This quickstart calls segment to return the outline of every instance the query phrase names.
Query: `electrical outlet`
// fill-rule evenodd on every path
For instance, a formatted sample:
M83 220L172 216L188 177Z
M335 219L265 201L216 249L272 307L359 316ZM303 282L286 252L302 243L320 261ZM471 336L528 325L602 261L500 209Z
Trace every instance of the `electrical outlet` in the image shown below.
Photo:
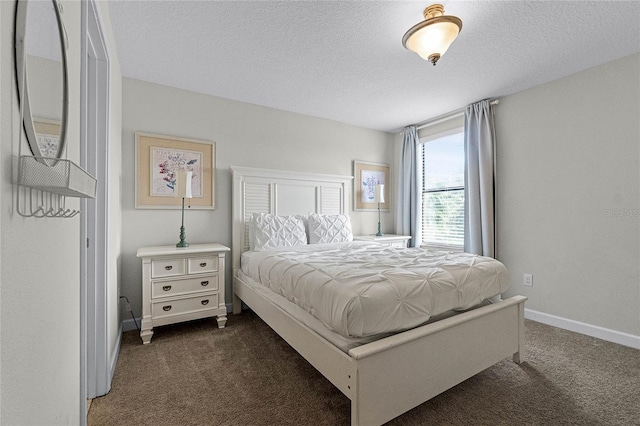
M532 274L524 274L523 279L523 285L528 287L532 287L533 285L533 278Z

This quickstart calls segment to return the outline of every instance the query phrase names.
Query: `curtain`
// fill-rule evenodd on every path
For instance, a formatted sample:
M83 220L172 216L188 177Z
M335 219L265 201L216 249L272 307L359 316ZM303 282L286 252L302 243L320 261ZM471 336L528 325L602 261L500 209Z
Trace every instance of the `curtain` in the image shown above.
M468 106L465 113L465 189L465 221L464 248L465 252L491 257L495 257L495 131L492 109L489 100L484 100Z
M418 160L417 156L418 134L416 126L407 126L403 132L403 140L399 165L398 172L396 219L396 232L402 235L409 235L413 238L408 242L410 247L419 246L420 242L419 229L419 220L420 222L418 205L420 198L420 189L418 186Z

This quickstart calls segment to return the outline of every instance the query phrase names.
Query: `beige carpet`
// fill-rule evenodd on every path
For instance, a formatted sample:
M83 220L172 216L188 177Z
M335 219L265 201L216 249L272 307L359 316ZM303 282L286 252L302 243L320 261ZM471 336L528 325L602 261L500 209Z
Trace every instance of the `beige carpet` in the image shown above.
M204 320L157 328L151 344L143 346L136 332L125 332L111 390L108 395L93 400L88 417L89 426L118 425L349 425L351 402L292 349L250 310L238 315L230 315L225 329L216 329L214 320ZM527 361L519 366L507 359L390 422L389 425L640 425L640 351L526 320Z

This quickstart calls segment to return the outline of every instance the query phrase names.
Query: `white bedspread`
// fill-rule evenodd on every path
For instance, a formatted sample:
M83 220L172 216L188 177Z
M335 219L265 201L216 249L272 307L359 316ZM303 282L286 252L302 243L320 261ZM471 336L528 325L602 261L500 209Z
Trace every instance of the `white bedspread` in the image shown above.
M430 317L454 309L468 309L485 299L505 292L509 284L508 272L504 265L495 259L462 253L417 249L393 249L373 243L352 242L348 243L317 244L246 253L243 257L242 269L245 274L296 304L315 317L331 330L345 337L361 337L406 330L426 322Z

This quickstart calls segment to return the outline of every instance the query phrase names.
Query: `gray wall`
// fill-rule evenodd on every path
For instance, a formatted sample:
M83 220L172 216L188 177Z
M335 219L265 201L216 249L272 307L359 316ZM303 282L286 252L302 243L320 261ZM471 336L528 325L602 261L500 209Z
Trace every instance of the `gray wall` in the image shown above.
M0 3L1 36L0 66L0 171L1 175L0 244L0 333L1 339L0 424L21 425L46 424L78 424L85 414L80 392L80 219L24 218L16 213L13 163L19 152L20 122L13 61L13 39L15 2L4 2ZM110 246L109 281L107 285L107 350L113 364L120 337L117 292L119 285L120 197L121 77L106 2L97 2L111 61L110 72L111 91L110 164L112 171L110 193ZM81 2L64 1L63 19L68 37L69 96L68 159L79 163L80 147ZM67 208L78 208L79 200L68 198ZM30 154L23 135L22 154Z
M639 201L640 82L638 74L640 55L632 55L502 99L496 110L498 146L498 256L511 271L511 293L529 296L528 309L640 337L640 236ZM178 237L179 211L134 210L134 131L140 131L216 141L217 145L217 210L188 212L185 220L189 242L217 241L230 246L230 164L351 175L353 159L393 164L401 137L324 120L132 80L124 78L123 124L123 293L131 299L136 316L140 315L140 262L134 255L139 246L176 243ZM369 233L376 229L377 214L351 212L355 233ZM522 274L534 274L534 288L522 286ZM393 226L393 213L383 213L383 226L390 231ZM227 302L230 294L230 276L227 270Z
M24 218L15 212L12 170L12 162L18 154L20 127L18 101L13 71L13 35L15 2L0 2L1 36L1 140L0 147L2 174L1 186L2 206L0 212L1 236L0 240L1 280L1 371L0 392L2 396L0 423L13 425L30 424L64 424L77 422L80 417L79 314L80 287L79 266L79 216L72 219L42 219ZM69 36L69 81L70 99L80 99L80 2L64 2L64 20ZM79 102L71 102L69 111L68 146L68 158L78 163L79 154ZM67 207L78 208L78 200L69 200ZM22 154L30 154L27 144L23 143Z
M177 210L149 210L135 209L135 131L202 140L214 141L216 145L216 210L193 210L185 212L185 226L188 243L218 242L231 247L231 177L229 166L233 165L345 175L352 175L353 159L393 165L393 138L390 134L303 115L219 98L126 78L123 81L123 133L122 137L123 179L122 294L129 298L136 318L141 315L141 264L135 253L139 247L154 245L171 245L178 242L181 212ZM376 233L377 228L377 212L350 212L354 234ZM383 225L389 234L393 223L392 212L383 212ZM228 257L226 300L230 303L231 290L230 257Z
M640 55L635 54L502 99L496 110L498 149L498 256L511 272L511 293L529 296L526 308L624 333L640 336L640 76ZM532 273L534 284L532 288L522 286L523 273Z

